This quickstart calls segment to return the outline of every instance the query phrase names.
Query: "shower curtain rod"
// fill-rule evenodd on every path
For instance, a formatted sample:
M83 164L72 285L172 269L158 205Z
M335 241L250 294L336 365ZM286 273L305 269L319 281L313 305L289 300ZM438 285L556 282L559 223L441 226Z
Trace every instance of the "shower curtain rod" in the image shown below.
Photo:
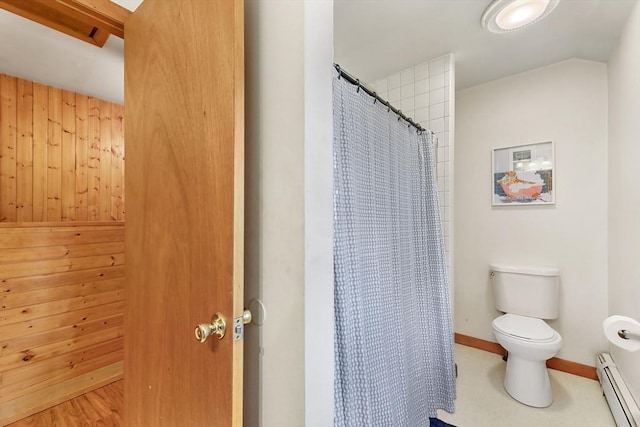
M428 131L419 124L414 121L410 118L403 114L401 110L394 108L390 103L379 96L376 92L372 91L359 82L361 81L345 71L336 63L334 63L334 67L339 74L339 78L344 77L346 81L352 84L357 86L370 96L374 98L374 103L378 101L387 107L390 111L392 111L402 119L406 121L411 126L415 127L418 131L423 132ZM433 136L433 131L429 131Z

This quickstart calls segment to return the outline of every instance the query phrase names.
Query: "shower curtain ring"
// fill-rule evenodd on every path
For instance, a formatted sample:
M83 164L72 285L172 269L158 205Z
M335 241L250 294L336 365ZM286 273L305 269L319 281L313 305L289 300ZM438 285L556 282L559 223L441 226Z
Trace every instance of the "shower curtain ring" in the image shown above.
M360 81L361 80L357 79L357 93L359 93L361 86Z
M374 102L373 104L375 105L378 99L377 96L376 92L373 92Z
M339 64L335 64L335 67L338 72L339 76L338 74L338 80L340 80L342 76L341 66L340 68Z
M390 102L387 101L387 104L386 104L388 108L388 112L392 111L391 110Z
M399 109L397 113L398 115L398 119L397 119L399 122L402 117L402 111L400 110Z

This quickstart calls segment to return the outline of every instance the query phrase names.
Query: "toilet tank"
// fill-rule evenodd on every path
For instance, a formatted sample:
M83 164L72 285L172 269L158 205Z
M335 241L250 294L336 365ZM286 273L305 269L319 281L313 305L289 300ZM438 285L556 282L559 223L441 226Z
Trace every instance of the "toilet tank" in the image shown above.
M559 269L553 268L543 268L521 267L493 264L489 267L496 309L502 312L543 319L556 319L558 315L558 302L560 275Z

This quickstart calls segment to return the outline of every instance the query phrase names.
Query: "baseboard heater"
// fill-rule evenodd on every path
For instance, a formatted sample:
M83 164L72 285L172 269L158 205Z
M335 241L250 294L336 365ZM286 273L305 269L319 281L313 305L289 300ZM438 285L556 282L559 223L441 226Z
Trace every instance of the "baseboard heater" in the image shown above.
M618 370L609 353L601 353L596 360L596 371L606 399L615 420L617 427L640 427L640 410Z

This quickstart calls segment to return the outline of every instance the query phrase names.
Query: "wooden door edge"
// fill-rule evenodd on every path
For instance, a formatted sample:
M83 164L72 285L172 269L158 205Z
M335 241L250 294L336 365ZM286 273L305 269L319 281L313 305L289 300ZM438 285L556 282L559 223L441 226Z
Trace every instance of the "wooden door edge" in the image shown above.
M242 317L244 310L244 219L245 175L245 114L244 59L244 2L239 0L235 2L234 15L234 41L235 45L234 70L234 127L234 266L234 304L234 317ZM234 343L233 360L232 425L239 427L243 426L243 389L244 338Z

